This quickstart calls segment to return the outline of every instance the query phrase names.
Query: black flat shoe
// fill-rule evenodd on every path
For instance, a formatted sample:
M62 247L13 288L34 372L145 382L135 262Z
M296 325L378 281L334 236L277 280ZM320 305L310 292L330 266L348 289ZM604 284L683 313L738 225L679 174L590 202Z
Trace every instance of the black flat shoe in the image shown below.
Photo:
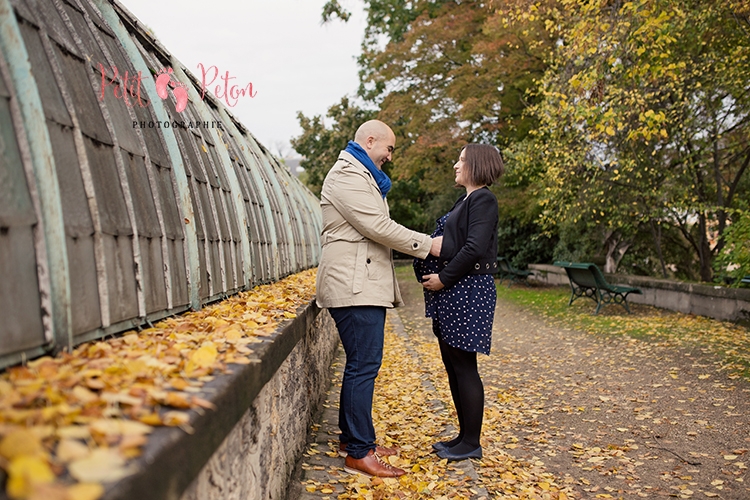
M464 454L456 454L452 453L447 449L440 450L437 454L439 458L446 459L449 461L459 461L472 458L478 459L482 459L482 449L480 445L479 447L474 450Z
M449 449L447 445L448 441L442 441L444 442L439 442L432 444L432 447L435 452L438 452Z

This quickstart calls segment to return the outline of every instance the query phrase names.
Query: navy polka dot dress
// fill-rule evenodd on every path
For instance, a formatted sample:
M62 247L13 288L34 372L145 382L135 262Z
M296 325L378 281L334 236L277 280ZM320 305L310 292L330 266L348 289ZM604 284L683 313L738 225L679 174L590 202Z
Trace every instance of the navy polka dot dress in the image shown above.
M424 289L425 315L433 319L433 330L436 336L452 347L471 352L478 352L490 355L492 327L496 302L496 290L492 274L483 274L481 275L467 275L460 279L455 285L436 292ZM426 259L414 259L414 271L419 282L423 275L438 273L438 259L430 254ZM439 218L432 237L443 236L445 223L449 216L450 212Z

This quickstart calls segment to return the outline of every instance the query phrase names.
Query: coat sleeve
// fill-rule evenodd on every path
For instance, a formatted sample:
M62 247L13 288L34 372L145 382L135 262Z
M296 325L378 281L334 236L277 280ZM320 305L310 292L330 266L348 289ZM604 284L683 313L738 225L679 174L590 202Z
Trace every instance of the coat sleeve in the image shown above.
M335 193L327 193L327 199L348 223L366 238L405 254L424 259L429 253L432 241L430 236L409 229L393 221L383 209L383 201L379 193L374 193L369 180L365 174L352 168L342 168L336 172L335 177L329 185L335 187Z
M464 276L470 273L475 263L486 255L489 246L493 240L493 232L497 233L498 215L498 205L496 197L487 190L477 191L478 196L474 198L469 197L467 206L468 212L468 226L466 230L466 241L444 269L439 272L439 278L445 287L453 286Z

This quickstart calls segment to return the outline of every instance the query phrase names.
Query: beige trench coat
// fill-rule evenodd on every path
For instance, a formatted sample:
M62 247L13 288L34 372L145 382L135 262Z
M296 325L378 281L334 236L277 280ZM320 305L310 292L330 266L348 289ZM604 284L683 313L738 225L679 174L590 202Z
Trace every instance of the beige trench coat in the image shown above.
M337 161L325 178L321 194L321 204L323 219L321 259L317 274L316 300L319 307L373 306L394 307L402 305L401 295L396 280L391 249L423 259L429 254L432 238L404 227L390 219L387 200L382 197L374 179L365 166L346 151L342 151Z

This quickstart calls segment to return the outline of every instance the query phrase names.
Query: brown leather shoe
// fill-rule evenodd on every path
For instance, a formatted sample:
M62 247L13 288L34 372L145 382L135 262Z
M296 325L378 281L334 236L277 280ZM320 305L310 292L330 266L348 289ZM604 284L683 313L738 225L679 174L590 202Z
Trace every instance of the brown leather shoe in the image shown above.
M355 459L350 456L346 456L344 470L349 473L354 474L362 474L368 477L398 477L405 474L406 471L390 465L377 453L371 449L363 459Z
M379 454L382 457L392 456L398 454L398 449L384 447L380 446L376 446L375 452ZM346 457L348 454L346 450L346 443L340 443L339 450L339 455L342 457Z

